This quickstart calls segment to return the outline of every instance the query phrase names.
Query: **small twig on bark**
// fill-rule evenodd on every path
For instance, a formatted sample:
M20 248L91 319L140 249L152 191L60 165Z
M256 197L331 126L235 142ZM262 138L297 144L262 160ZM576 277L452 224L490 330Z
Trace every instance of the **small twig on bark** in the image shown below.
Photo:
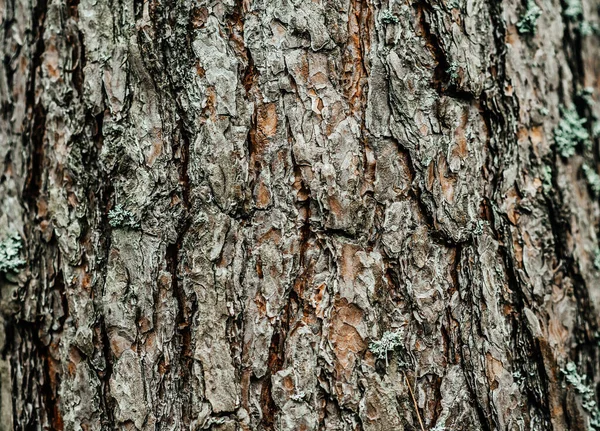
M411 397L413 401L418 420L420 425L421 431L425 431L423 423L419 412L417 403L410 383L407 375L405 371L403 371L404 376L410 392Z

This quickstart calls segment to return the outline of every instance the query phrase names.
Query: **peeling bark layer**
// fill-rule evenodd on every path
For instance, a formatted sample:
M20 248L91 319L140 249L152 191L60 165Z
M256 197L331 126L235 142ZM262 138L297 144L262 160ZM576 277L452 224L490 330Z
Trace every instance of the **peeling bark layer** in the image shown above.
M562 118L559 107L575 107L589 133L600 115L597 92L600 88L599 32L581 30L600 24L598 4L585 0L580 14L569 13L573 1L541 0L535 34L518 33L527 5L521 1L227 0L218 1L2 0L0 6L2 64L0 68L0 241L16 233L23 239L25 264L18 273L1 274L0 429L67 430L411 430L444 426L449 430L586 430L590 416L560 370L574 361L592 384L600 382L597 335L600 304L598 249L600 209L592 180L600 158L595 137L566 159L557 151L552 134ZM376 359L368 344L402 327L408 364Z

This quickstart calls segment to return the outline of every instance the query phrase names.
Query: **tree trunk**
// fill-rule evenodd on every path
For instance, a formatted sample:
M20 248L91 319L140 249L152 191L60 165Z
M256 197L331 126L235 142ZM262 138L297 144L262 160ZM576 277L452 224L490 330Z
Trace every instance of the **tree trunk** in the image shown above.
M600 374L598 334L600 295L598 138L600 58L599 6L596 0L412 0L180 0L1 0L0 7L2 65L0 69L0 280L1 294L0 429L31 430L430 430L600 430L600 413L593 403Z

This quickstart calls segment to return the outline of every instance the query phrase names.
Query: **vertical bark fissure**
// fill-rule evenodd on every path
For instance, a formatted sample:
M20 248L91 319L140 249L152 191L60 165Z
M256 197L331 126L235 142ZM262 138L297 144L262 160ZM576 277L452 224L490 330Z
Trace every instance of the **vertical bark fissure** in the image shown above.
M33 32L32 37L34 49L31 60L30 75L30 79L25 97L26 102L32 116L30 124L29 133L23 135L25 147L29 149L30 153L30 157L28 165L28 172L23 195L29 202L31 206L30 211L35 211L35 202L39 194L42 183L42 179L44 155L45 120L46 116L45 110L41 103L36 100L37 80L37 75L40 70L42 62L42 55L45 49L44 36L43 38L47 8L47 0L37 0L32 12Z

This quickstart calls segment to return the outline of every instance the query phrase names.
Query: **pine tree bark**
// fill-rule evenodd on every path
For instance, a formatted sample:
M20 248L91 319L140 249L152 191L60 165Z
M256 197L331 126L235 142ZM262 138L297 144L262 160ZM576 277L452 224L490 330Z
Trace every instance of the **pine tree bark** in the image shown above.
M586 430L593 417L578 388L561 372L571 361L592 389L600 380L599 345L600 274L595 266L600 216L595 175L600 157L592 129L600 114L597 91L600 87L599 8L596 1L376 0L186 0L177 2L126 0L1 0L0 65L0 241L18 234L25 264L1 275L0 429L31 430L423 430ZM574 155L566 158L553 137L568 109L586 121L579 125L591 138L573 142ZM401 346L381 359L369 347L386 333L398 335ZM542 13L528 33L521 20L537 4Z

